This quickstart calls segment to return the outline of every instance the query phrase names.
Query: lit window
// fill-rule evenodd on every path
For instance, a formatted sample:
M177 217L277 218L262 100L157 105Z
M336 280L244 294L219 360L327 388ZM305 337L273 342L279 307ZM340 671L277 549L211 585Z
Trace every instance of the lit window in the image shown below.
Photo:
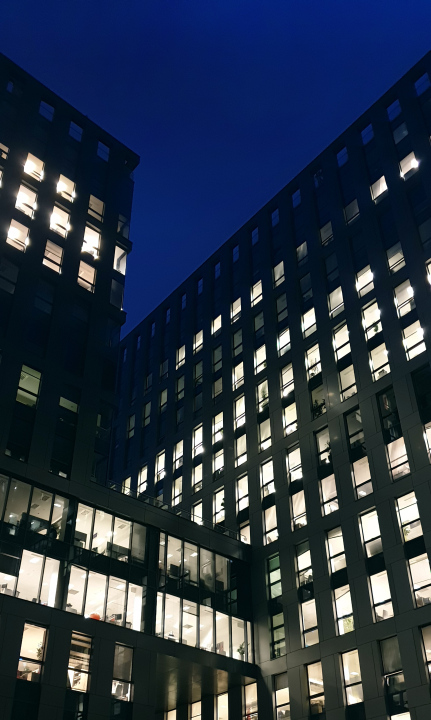
M297 189L292 195L292 204L293 208L295 208L299 206L301 202L301 193L300 189Z
M183 466L183 440L179 440L174 446L174 452L173 454L174 468L176 470Z
M388 578L386 570L370 577L370 581L371 591L376 623L391 617L394 615Z
M260 279L258 282L254 284L251 290L251 306L254 306L262 300L262 283Z
M245 543L246 544L250 545L251 543L250 528L250 524L248 520L241 523L240 522L239 529L239 537L240 541Z
M185 362L185 345L182 345L176 352L176 369L178 370Z
M307 666L308 688L310 712L310 715L316 715L324 713L325 709L325 703L323 679L321 661Z
M368 459L366 456L356 461L352 464L352 478L357 500L372 493L373 491L371 476Z
M330 565L331 573L334 573L346 567L346 561L344 543L341 527L337 527L327 532L327 538L328 556Z
M315 310L316 309L312 308L302 315L302 329L303 339L309 336L316 331L317 327L316 323Z
M307 525L307 519L304 490L300 490L299 492L294 493L291 497L292 528L293 531L297 530ZM302 474L302 468L301 471Z
M257 405L257 413L261 413L268 404L269 400L268 387L268 383L266 379L258 385L256 389Z
M377 302L373 301L373 302L366 306L362 308L363 321L362 321L367 340L371 339L376 334L382 330L382 325L380 319L380 311L378 307Z
M214 265L214 278L216 279L220 278L221 272L221 264L222 263L218 262Z
M90 662L92 650L92 640L90 636L75 632L72 632L71 644L70 649L67 676L67 687L72 690L82 692L87 692L89 688L89 676Z
M116 245L115 250L114 258L114 262L113 269L125 276L126 273L127 253L125 249L118 245Z
M247 461L247 453L246 434L244 434L235 439L235 443L234 447L235 453L235 466L238 467Z
M34 682L40 682L45 654L46 634L46 628L28 623L25 623L23 633L17 672L17 679Z
M341 167L348 162L348 154L347 149L348 148L344 147L336 154L337 162L338 166Z
M339 509L339 504L335 476L332 474L320 480L320 488L322 512L322 515L327 515Z
M367 557L371 557L380 553L383 551L378 517L376 509L373 509L368 512L359 516L359 520L362 533L362 537L365 550Z
M57 183L57 188L56 190L58 194L65 199L71 202L73 202L76 196L75 191L75 183L71 180L65 176L61 174Z
M386 251L388 267L390 273L392 274L396 272L405 266L405 261L403 252L402 247L400 241L391 247Z
M403 140L408 134L408 130L407 126L405 122L403 122L395 128L394 127L393 133L394 143L397 144Z
M289 351L291 347L290 340L290 328L286 328L278 334L277 344L278 354L280 356Z
M328 221L324 226L320 228L320 237L322 246L325 246L330 243L333 239L333 235L332 222Z
M300 450L298 444L294 444L288 448L286 456L286 461L288 480L292 483L302 479L303 476L302 471L302 466Z
M218 334L221 330L222 324L222 317L223 316L219 315L212 321L212 329L211 331L213 335L214 335Z
M81 141L83 132L82 128L72 121L70 122L69 131L69 136L71 137L79 142Z
M346 701L347 705L352 705L363 702L364 698L358 650L352 650L341 655L342 660L344 685Z
M266 450L271 444L271 431L270 417L258 424L259 446L259 450L262 451Z
M35 407L37 403L40 390L41 378L41 373L38 371L25 365L22 365L16 398L16 401L20 403L31 407Z
M299 245L296 250L298 267L303 266L308 259L308 255L307 242L305 241Z
M406 354L407 360L410 360L426 350L425 342L423 341L424 333L419 320L417 320L411 325L403 329L402 333L403 335L403 342Z
M90 194L89 203L88 214L92 216L101 222L103 221L104 211L105 207L104 202L95 196Z
M196 353L200 351L198 350L201 350L203 346L203 331L201 330L194 335L193 344L193 352Z
M68 212L56 205L55 204L53 212L50 219L50 228L57 233L63 237L66 237L68 232L70 229L70 223L69 225L70 216Z
M407 179L416 171L419 166L419 163L415 156L414 152L411 152L404 158L400 161L400 174L402 178Z
M224 487L215 492L213 498L214 498L214 502L213 521L215 525L225 520L224 495Z
M101 158L103 160L107 162L109 160L110 148L100 141L98 142L97 151L97 156Z
M24 172L29 175L34 179L38 181L42 180L44 176L44 162L35 156L30 153L29 152L26 161L24 165Z
M198 426L194 428L193 433L192 456L195 457L203 452L203 432L202 425L198 425Z
M292 403L283 409L283 420L284 432L286 436L297 430L297 412L296 403Z
M119 700L128 702L132 702L133 698L132 670L133 656L133 648L115 643L115 648L113 672L112 692L112 696Z
M414 293L409 280L406 280L394 289L394 300L397 311L398 317L402 317L403 316L415 308Z
M213 417L212 424L212 443L215 444L223 439L223 413L220 413Z
M5 145L2 143L0 143L0 159L6 160L8 157L9 152L9 148Z
M328 295L329 314L332 319L342 312L344 309L344 301L341 286L338 287Z
M361 136L363 145L367 144L373 139L374 135L372 124L370 124L364 128L361 132Z
M273 600L282 595L282 591L281 576L279 554L271 556L267 560L267 575L269 594L270 599Z
M94 293L95 287L96 270L91 266L85 262L81 261L79 267L77 283L90 292Z
M241 362L233 368L232 381L233 389L235 390L241 386L244 382L244 367L243 362Z
M354 630L354 621L350 589L349 585L345 585L334 590L335 610L338 632L339 635L343 635Z
M203 467L201 463L192 468L192 488L193 492L197 492L202 489L203 475Z
M22 252L25 252L26 248L29 243L29 228L14 220L12 220L9 228L7 237L6 242Z
M319 636L317 622L316 601L314 599L301 603L300 608L302 616L303 636L303 644L305 648L316 644L319 642Z
M202 508L202 502L200 502L193 505L192 506L192 512L191 517L192 521L198 524L198 525L202 525L203 521Z
M40 102L39 110L39 114L46 119L51 122L53 120L54 114L54 108L44 101Z
M346 321L333 330L333 344L335 356L337 361L341 360L344 356L348 355L351 351L349 339L349 333Z
M344 206L344 210L345 220L346 224L349 224L355 220L359 215L359 208L358 203L356 198L345 207Z
M243 475L242 477L237 479L236 484L236 493L237 509L237 513L249 506L249 501L248 480L247 475Z
M320 373L321 371L320 352L318 343L306 351L306 362L307 376L308 380Z
M254 351L254 371L256 375L263 370L266 366L266 349L265 345L263 345Z
M378 381L377 380L390 372L390 366L388 360L388 352L384 343L383 343L369 353L370 358L370 366L373 378L373 381Z
M172 486L172 505L174 506L180 504L182 500L182 476L177 476L179 477L174 478Z
M393 481L395 481L410 473L410 468L407 454L405 446L404 439L401 437L386 445L387 454L389 467Z
M139 472L138 479L138 483L137 492L139 496L141 493L145 493L147 489L148 469L147 465L143 465L145 466L142 466Z
M414 492L411 492L401 497L396 499L397 510L403 541L407 542L423 535L423 533L417 504L417 500Z
M281 370L281 398L286 397L293 391L294 387L294 381L292 363L290 363Z
M259 239L259 235L258 228L254 228L252 231L251 237L252 241L252 245L254 245L257 243Z
M276 512L276 506L274 505L265 510L263 514L264 516L264 526L265 530L264 543L266 545L278 539L277 517Z
M391 105L387 107L387 112L388 118L391 122L392 121L401 113L401 107L398 99L391 104Z
M287 672L275 676L275 694L276 716L277 720L281 720L284 718L287 720L290 718L290 698L288 682Z
M261 465L260 468L261 495L263 498L275 492L274 478L273 463L271 459Z
M315 434L316 444L317 448L318 462L319 465L326 465L332 463L332 455L331 451L329 429L326 427L316 433Z
M270 617L271 647L271 658L277 658L286 654L285 632L284 623L284 616L282 611Z
M61 269L63 257L63 248L57 245L48 239L47 241L44 253L43 264L49 267L57 273L61 273Z
M33 218L37 205L37 194L32 190L24 185L21 185L18 192L15 207L29 217Z
M359 297L363 297L369 292L374 289L373 274L371 270L370 265L368 265L356 274L356 290Z
M385 178L383 175L377 181L372 184L370 188L371 196L374 202L377 202L388 190Z
M428 669L428 675L431 676L431 625L427 625L421 629L424 647L426 660Z
M231 322L233 323L241 317L241 298L236 299L231 305Z
M276 287L281 284L284 280L285 279L284 266L284 262L282 261L276 265L273 269L273 279L274 287Z

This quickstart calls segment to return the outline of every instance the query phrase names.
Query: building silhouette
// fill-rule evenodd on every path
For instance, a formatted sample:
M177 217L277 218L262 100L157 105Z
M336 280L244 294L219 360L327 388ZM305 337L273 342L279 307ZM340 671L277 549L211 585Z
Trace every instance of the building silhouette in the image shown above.
M128 235L136 155L7 59L0 57L0 243L0 405L0 695L4 718L219 720L326 718L424 720L430 716L431 613L430 518L431 398L430 333L431 229L431 56L430 52L120 342L124 278L131 245Z

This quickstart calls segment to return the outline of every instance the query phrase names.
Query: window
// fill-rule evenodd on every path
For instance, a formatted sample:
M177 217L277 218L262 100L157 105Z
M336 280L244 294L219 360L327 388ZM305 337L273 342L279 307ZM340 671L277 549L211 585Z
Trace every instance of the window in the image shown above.
M255 374L257 374L266 368L266 350L265 345L263 345L254 351L254 370Z
M337 361L341 360L344 356L348 355L351 351L349 339L349 333L346 321L336 327L333 331L333 344L335 356Z
M212 424L212 443L214 444L220 441L222 441L223 437L223 413L220 413L213 417Z
M419 166L419 163L415 156L414 152L411 152L404 158L400 161L400 175L403 179L407 179L416 171Z
M89 225L86 225L84 235L82 247L80 252L90 253L96 260L99 255L101 237L100 233L94 228Z
M285 262L281 261L273 268L273 279L274 287L276 287L282 283L284 281L285 277L284 267L284 263Z
M274 676L275 694L276 716L277 720L282 720L284 719L289 720L290 716L290 698L288 682L288 676L287 672Z
M185 345L182 345L176 352L176 369L178 370L185 362Z
M389 120L392 121L401 113L401 107L398 99L396 99L391 105L387 107L387 115Z
M248 476L244 475L236 480L236 491L237 513L249 506Z
M200 361L194 364L194 383L196 387L202 383L203 375L203 361Z
M328 555L331 572L332 574L346 567L346 561L343 536L341 527L337 527L327 532L327 537Z
M158 453L156 457L155 467L156 483L161 483L165 476L165 452L163 451Z
M63 258L63 248L57 245L51 241L47 240L44 253L43 264L50 268L56 272L61 273L62 262Z
M212 321L212 327L211 331L213 335L217 335L221 330L222 324L222 317L223 316L219 315Z
M333 291L328 295L328 299L329 313L331 320L343 311L344 309L344 301L341 286L339 286Z
M70 225L69 223L70 217L69 213L65 210L56 205L55 204L50 220L50 229L57 233L63 237L66 237L70 229Z
M246 462L247 460L246 433L235 439L235 466L237 467Z
M356 461L352 464L352 478L357 500L372 493L373 491L371 476L368 459L366 456Z
M273 463L271 459L261 465L260 468L261 495L263 498L275 492L274 478Z
M258 424L259 447L259 451L261 452L267 449L271 444L271 431L270 418L267 419Z
M149 466L145 465L143 466L142 466L139 472L138 479L138 483L137 492L139 496L141 493L145 493L147 489L148 467Z
M403 329L402 333L403 335L403 342L406 354L407 360L410 360L426 350L425 342L423 341L424 333L419 320L417 320L411 325Z
M371 575L370 580L371 592L376 622L382 621L393 616L394 615L388 578L386 570L377 574Z
M386 445L387 455L389 468L393 481L398 480L406 475L410 474L410 469L404 439L401 437Z
M410 712L399 714L402 710L407 710L407 700L405 690L405 683L397 636L380 641L380 650L382 661L387 710L392 720L410 720Z
M380 530L378 517L376 509L373 509L368 512L359 516L359 520L362 533L362 538L366 555L367 557L371 557L382 552L383 551Z
M76 196L75 191L75 183L64 175L60 174L56 190L59 195L70 202L73 202Z
M326 413L326 399L323 384L311 390L311 406L313 418L314 419L321 416L322 414Z
M127 425L126 436L129 441L134 435L135 431L135 414L128 416L127 423Z
M328 221L325 225L320 228L320 234L321 246L325 246L330 243L333 239L333 235L332 222Z
M7 237L6 242L22 252L25 252L26 248L29 243L29 229L25 226L12 219L11 223L9 228Z
M225 694L216 695L216 720L229 720L228 701L228 692L224 693Z
M239 527L239 531L240 541L250 545L251 540L250 539L250 525L249 521L244 521L246 522L241 523Z
M300 449L298 443L297 443L290 446L287 450L286 459L286 463L288 478L288 480L292 483L302 479L303 476L302 471L302 465Z
M172 506L176 506L177 504L181 503L182 499L182 476L177 476L179 477L174 478L172 486Z
M70 649L67 676L67 687L72 690L82 692L87 692L89 688L89 672L92 649L92 640L90 636L75 632L72 632L71 644Z
M111 280L110 303L115 307L122 311L123 302L124 285L118 282L114 279Z
M16 401L27 406L34 407L37 405L40 389L41 377L41 373L25 365L22 365L16 398Z
M409 280L406 280L394 289L394 300L397 311L398 317L402 317L403 316L415 308L414 293Z
M225 519L225 512L224 503L225 505L224 496L224 489L223 487L214 493L213 498L213 520L214 524L222 523Z
M354 450L358 448L362 448L362 451L365 452L365 444L363 427L360 409L358 407L345 415L348 440L350 450Z
M44 101L40 102L39 110L39 114L43 117L49 121L52 121L54 116L54 108Z
M354 630L354 621L350 589L349 585L345 585L334 590L335 612L338 630L338 635L343 635Z
M297 189L292 195L292 204L293 208L295 208L299 206L301 202L301 193L300 189Z
M303 302L305 302L312 298L313 294L311 283L311 277L310 272L300 279L300 286L302 297Z
M426 71L414 84L414 85L417 95L419 96L428 90L428 89L431 85L430 79L428 74Z
M166 389L162 389L159 396L159 412L162 413L166 411L167 407L168 394L168 390Z
M176 401L179 401L184 398L185 377L186 376L182 375L176 379Z
M234 366L233 371L232 382L234 390L238 389L244 382L244 369L243 362L240 362L238 365Z
M81 141L83 132L82 128L72 121L70 122L69 131L69 136L79 142Z
M168 359L165 359L160 365L160 376L161 380L164 380L168 378L168 370L169 364Z
M297 256L297 261L298 267L300 267L306 263L308 259L308 254L307 243L305 240L304 242L300 244L297 248L296 252Z
M372 124L370 124L364 128L361 132L361 136L363 145L367 144L373 139L374 135Z
M110 148L100 141L98 142L97 151L97 156L103 160L107 162L109 160Z
M196 353L198 352L202 349L203 345L203 331L201 330L194 335L193 346L193 352Z
M46 635L46 628L28 623L25 623L23 633L17 672L17 679L35 682L40 682L42 672L45 653Z
M325 269L328 282L332 282L339 277L338 261L335 253L330 254L325 260Z
M309 336L316 331L317 326L316 323L315 310L316 309L312 308L302 315L302 329L303 339Z
M30 153L29 152L24 166L24 172L29 175L34 179L38 181L42 180L44 176L44 162L35 156Z
M279 210L277 207L271 214L271 223L272 227L276 227L278 225L279 221Z
M364 699L358 650L354 649L341 655L342 661L344 686L346 701L347 705L353 705L358 703L362 703Z
M32 190L24 185L20 185L17 196L15 207L30 218L33 218L37 205L37 194Z
M198 425L198 426L194 428L193 432L192 451L192 456L195 457L203 452L203 434L202 425Z
M294 387L294 379L293 372L292 363L290 363L281 370L281 398L286 397L293 391Z
M348 159L348 154L347 149L348 148L344 147L336 155L338 167L341 167L347 163Z
M282 595L281 573L280 568L280 562L279 555L277 554L272 556L267 559L267 576L268 582L269 598L272 600Z
M356 290L360 298L364 297L367 293L374 289L373 274L369 264L356 274Z
M263 312L261 312L256 315L255 315L253 320L255 337L257 339L263 336L264 334L264 317Z
M277 658L286 654L285 630L284 625L284 616L282 611L270 617L271 647L271 658Z
M236 299L231 305L231 323L233 323L238 320L241 316L241 298Z
M283 408L283 422L284 432L286 437L297 430L297 410L295 402Z
M234 399L234 429L236 430L244 425L246 420L245 411L245 397L246 396L242 395Z
M251 290L251 304L252 308L254 306L262 300L262 284L261 280L258 280L253 286Z
M7 160L9 152L9 148L5 145L2 143L0 143L0 159Z
M257 227L253 229L251 235L252 245L256 245L259 239L259 232Z
M186 309L187 301L187 297L186 293L185 293L181 295L181 308L182 310Z
M242 330L241 328L235 332L232 337L233 354L233 358L241 354L243 350L242 339Z
M306 362L307 376L308 380L320 373L321 371L320 352L318 343L310 348L306 352Z
M113 673L112 692L112 696L118 700L130 702L133 700L132 668L133 658L133 648L116 643L115 647Z
M232 259L233 263L237 262L239 259L239 245L237 245L233 247L232 254Z
M267 405L269 401L268 388L268 383L266 379L258 385L256 389L257 409L258 413L262 412Z
M214 278L216 279L220 278L221 270L221 266L220 262L217 262L214 266Z
M320 480L320 488L322 511L322 515L327 515L339 509L339 504L334 473Z
M369 353L370 358L370 366L373 378L373 382L377 380L390 372L390 366L388 360L388 352L385 343L383 343Z
M328 427L326 427L319 431L315 433L316 442L318 458L318 465L324 465L328 464L332 462L332 456L330 444L330 439Z
M402 537L404 542L407 542L423 535L423 533L416 498L414 491L396 499L397 512L401 530Z
M292 530L294 531L306 526L307 524L307 520L304 491L300 490L299 492L294 493L291 497ZM301 476L302 474L302 467L301 469Z
M14 294L19 270L18 266L12 263L3 257L0 263L0 288L4 291L10 294Z
M202 489L203 471L203 467L201 463L192 468L192 488L193 492L197 492Z
M151 401L146 403L145 402L143 409L143 425L144 427L150 424L151 408Z
M287 352L291 349L290 340L290 328L286 328L278 334L277 344L278 348L278 355L281 356Z
M296 555L297 584L299 588L309 583L313 582L313 572L310 549L308 540L296 545L295 551ZM280 589L280 595L281 593L281 587Z
M258 720L257 688L257 683L255 682L245 686L244 691L245 709L245 713L242 720Z
M183 440L179 440L174 446L173 461L174 459L174 469L176 470L183 466Z
M426 553L408 560L412 582L415 601L418 608L431 603L431 573L429 560Z
M212 357L213 369L214 374L215 373L222 369L222 346L220 345L213 349Z
M397 144L403 140L408 134L408 130L407 126L405 122L403 122L395 128L394 127L393 133L394 143Z
M344 213L346 225L352 223L359 215L359 208L358 203L356 198L345 207L344 208Z
M325 709L325 701L322 668L321 661L307 666L308 687L310 715L316 715L324 713Z
M378 202L387 191L388 190L385 178L383 175L378 180L373 183L370 188L371 196L374 202Z
M428 670L428 674L431 678L431 624L421 628L423 642Z
M263 514L264 516L264 544L266 545L278 539L277 517L276 512L276 506L274 505L265 510Z
M104 221L103 220L105 206L103 201L93 195L90 195L89 202L88 214L96 218L100 222Z
M390 273L392 274L396 272L405 266L405 260L401 244L399 241L395 244L386 251L388 267Z

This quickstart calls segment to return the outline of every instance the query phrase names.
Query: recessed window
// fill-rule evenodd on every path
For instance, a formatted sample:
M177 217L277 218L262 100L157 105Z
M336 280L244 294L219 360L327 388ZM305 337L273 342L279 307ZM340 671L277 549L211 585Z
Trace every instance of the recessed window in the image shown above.
M326 274L328 282L332 282L339 277L338 261L335 253L330 254L325 260L325 266Z
M397 242L386 251L388 267L390 273L393 274L405 266L405 262L403 250L400 242Z
M69 136L79 142L82 140L83 129L78 125L72 121L70 122L69 131Z
M44 176L44 162L35 156L30 153L29 152L26 161L24 165L24 172L29 175L34 179L38 181L42 180Z
M289 328L285 328L282 332L280 332L278 336L277 343L278 355L281 356L285 353L289 351L291 347L290 338L290 332Z
M400 174L403 179L407 179L416 171L419 166L419 162L416 158L414 152L411 152L404 158L400 161Z
M348 154L347 149L348 148L344 147L336 155L338 167L341 167L347 163L348 159Z
M312 308L302 315L302 329L303 339L309 336L316 331L317 327L316 323L315 310L316 309Z
M9 148L5 145L2 143L0 143L0 159L6 160L8 158L9 152Z
M296 250L298 267L303 266L308 259L308 253L307 242L305 241L299 245Z
M212 321L212 326L211 331L213 335L217 335L221 330L222 326L222 317L223 316L219 315Z
M414 85L417 95L419 96L428 90L431 86L431 84L429 76L427 72L426 71L414 84Z
M417 500L414 492L410 492L396 500L397 512L399 520L402 537L404 542L407 542L423 535L423 532L419 515Z
M177 349L176 356L176 369L179 369L185 362L185 345L184 345Z
M244 425L246 420L245 409L245 397L246 396L242 395L234 399L234 426L235 430Z
M366 337L367 340L369 340L377 334L382 331L382 325L380 319L380 311L376 301L374 301L362 308L362 315L363 319L362 322Z
M23 633L17 672L17 679L35 682L40 682L45 654L46 634L46 628L28 623L25 623Z
M253 286L251 290L251 306L254 306L262 300L262 284L261 280L258 280Z
M328 300L329 314L332 319L342 312L343 312L344 308L344 302L342 290L341 285L328 295Z
M61 273L62 262L63 258L63 248L49 240L47 240L44 253L43 264L50 268L56 272Z
M413 310L415 308L414 293L409 280L406 280L394 289L394 300L397 311L398 317L401 317Z
M231 305L231 323L233 323L241 317L241 298L237 298Z
M33 218L37 205L37 194L32 190L24 185L21 185L18 191L15 207L29 217Z
M402 331L403 337L403 342L406 354L407 360L410 360L426 350L426 346L424 340L424 332L419 322L419 319Z
M75 183L64 175L60 175L57 185L56 191L60 196L69 201L73 202L76 196L75 191Z
M346 321L333 330L333 346L336 359L338 361L351 352L348 327Z
M374 289L373 274L369 265L366 266L356 274L356 290L359 296L359 297L363 297L369 292Z
M221 264L222 263L218 262L214 265L214 279L216 279L220 278L221 272Z
M354 631L354 621L350 589L349 585L344 586L334 589L335 612L339 636Z
M271 217L271 223L272 227L276 227L279 223L279 209L277 208L272 212Z
M114 264L113 266L114 270L124 275L126 274L127 258L127 252L124 248L117 244L115 248L114 259Z
M92 640L90 636L75 632L72 632L71 644L70 649L67 676L67 687L72 690L85 693L89 690L90 667L90 663L92 651Z
M54 117L54 108L44 101L40 102L39 110L39 114L43 117L49 121L52 121Z
M377 202L388 190L385 178L383 175L377 181L372 184L370 188L371 196L374 202Z
M382 377L390 372L390 366L388 360L388 352L385 343L383 343L372 350L369 355L369 361L373 379L373 381L376 381Z
M387 572L385 571L372 575L370 579L371 592L376 622L382 621L388 618L393 617L394 613L391 599L391 595Z
M359 208L357 199L356 198L346 206L344 208L345 221L347 225L348 224L352 223L355 219L359 217Z
M296 404L295 402L283 408L283 418L284 434L287 436L296 431L297 429L297 411Z
M237 245L233 247L232 254L232 260L234 263L238 261L239 259L239 245Z
M300 286L302 297L303 302L305 302L312 298L313 294L311 283L311 277L310 272L300 279Z
M273 282L275 288L283 282L285 278L284 267L284 262L282 261L276 265L273 269Z
M22 365L16 398L16 401L30 407L35 407L37 404L40 391L41 377L41 373L38 371L25 365Z
M90 195L89 201L88 214L92 216L99 221L102 222L104 215L104 211L105 207L104 202L95 196L94 195Z
M256 375L263 370L266 366L266 349L265 345L263 345L254 351L254 371Z
M333 222L329 221L320 229L320 237L322 246L325 246L330 243L333 239L333 234L332 223Z
M196 353L198 352L202 349L203 345L203 331L201 330L194 335L193 346L193 352Z
M257 243L259 239L259 232L257 227L253 229L251 235L252 245L258 244Z
M236 484L236 493L237 509L237 513L249 506L248 480L247 475L243 475L242 477L237 479Z
M391 105L387 107L387 114L389 121L392 121L401 114L401 108L399 100L397 98Z
M100 232L96 229L86 224L84 235L82 247L80 252L85 252L90 254L96 259L98 258L100 246L101 238Z
M261 452L267 449L271 444L271 431L270 417L258 424L259 447L259 451Z
M353 364L339 371L340 398L342 402L346 400L357 393L357 389L354 368Z
M288 317L287 304L287 298L285 293L284 293L278 297L276 301L277 321L279 323L283 321Z
M246 434L244 434L235 439L234 449L235 453L235 466L238 467L247 461L247 449Z
M109 160L110 148L100 141L98 142L97 151L97 156L101 158L103 160L107 162Z
M133 701L132 667L133 661L133 648L115 643L115 648L113 672L112 691L112 696L118 700L129 702Z
M260 467L260 473L261 495L262 498L267 497L275 492L273 463L271 459L264 463Z
M358 703L363 703L364 697L362 684L358 650L352 650L342 654L343 676L346 701L347 705L354 705Z
M234 366L232 374L232 381L233 389L235 390L241 386L244 382L244 366L242 361L238 365Z
M306 351L305 361L307 372L307 379L309 380L321 372L320 352L318 343L314 345Z
M79 285L80 285L90 292L94 293L95 287L96 270L90 265L82 261L81 261L79 267L78 276L77 280Z
M9 228L7 237L6 242L22 252L25 252L26 248L29 243L29 228L14 220L12 220Z
M339 509L339 503L337 490L334 473L320 480L320 488L322 512L324 516L336 511Z
M292 204L293 208L295 208L299 206L301 202L301 193L300 189L297 189L292 195Z
M360 525L362 532L362 536L366 557L370 558L378 554L382 553L383 549L382 546L381 535L378 517L376 509L373 509L359 516Z
M429 560L426 552L409 560L409 567L411 576L416 607L422 607L431 603L431 573Z
M369 143L374 137L374 133L372 124L368 124L361 132L361 137L363 145L365 145Z
M373 491L371 476L368 459L367 457L363 457L352 464L352 478L357 500L372 493Z
M225 508L224 491L223 487L214 493L213 500L213 520L214 524L222 523L225 519ZM213 468L213 472L216 472L217 468Z
M203 473L203 468L202 463L199 464L192 468L192 491L195 493L202 489Z
M265 510L263 514L264 516L264 529L265 527L264 544L266 545L278 539L278 532L277 521L276 506L274 505Z
M403 140L408 134L408 130L407 126L405 122L403 122L394 129L393 132L394 143L397 144Z
M50 229L57 233L63 237L66 237L70 228L70 214L65 210L56 205L55 204L50 220Z
M266 408L269 402L268 382L266 379L259 383L256 389L257 411L259 414Z
M282 398L286 397L293 391L294 387L294 378L293 374L292 363L291 362L281 370L281 396Z

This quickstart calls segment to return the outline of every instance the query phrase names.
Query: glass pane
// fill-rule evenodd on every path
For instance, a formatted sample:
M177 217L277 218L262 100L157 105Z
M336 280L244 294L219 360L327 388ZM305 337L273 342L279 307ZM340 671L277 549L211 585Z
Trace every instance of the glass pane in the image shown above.
M109 577L108 594L106 610L106 621L118 625L123 625L125 620L126 581L113 577Z
M137 523L133 523L132 548L132 562L143 563L145 559L146 535L146 529L144 526Z
M18 526L26 520L30 492L31 486L19 481L12 479L10 487L4 520L7 523L14 526ZM13 529L11 529L9 534L14 534Z
M97 620L103 620L105 616L104 613L107 577L98 573L90 572L88 574L85 608L84 612L85 616Z
M196 648L197 642L197 604L187 601L183 601L182 628L182 643Z
M96 509L95 514L95 518L92 539L91 550L100 554L108 554L108 542L110 549L112 540L112 530L113 516L109 513Z
M50 537L64 542L65 533L67 522L69 507L69 500L59 495L55 495L51 521Z
M201 548L200 553L200 581L203 586L210 591L214 591L214 581L213 558L213 554L211 551Z
M22 556L17 587L16 596L22 599L34 602L38 602L39 590L44 556L24 550Z
M132 672L133 650L132 648L122 645L116 644L115 649L113 673L113 678L130 682Z
M87 572L81 568L74 566L71 567L68 589L66 611L77 614L82 614L85 585L87 576Z
M246 659L245 654L245 621L237 618L232 617L232 656L237 659L244 660Z
M124 562L127 562L129 558L129 553L131 542L131 533L132 523L117 517L114 520L114 529L111 550L111 557Z
M183 574L184 582L189 583L196 585L198 582L198 555L197 546L187 542L184 542L184 567Z
M78 508L76 522L74 540L74 544L79 547L89 549L90 547L90 540L93 517L93 508L79 503Z
M213 610L206 606L200 605L200 648L209 651L213 651Z
M230 656L229 625L229 616L218 612L216 612L216 653L224 655Z
M59 569L60 564L58 560L47 557L46 556L42 585L40 593L40 603L54 608L55 604Z
M143 600L142 595L143 591L142 587L129 583L128 589L127 600L126 628L127 627L134 629L132 630L141 631L142 605Z
M167 594L165 600L164 632L164 638L178 642L179 640L180 612L180 598Z
M35 532L46 535L48 530L53 496L52 494L34 487L33 490L29 514L29 529Z

